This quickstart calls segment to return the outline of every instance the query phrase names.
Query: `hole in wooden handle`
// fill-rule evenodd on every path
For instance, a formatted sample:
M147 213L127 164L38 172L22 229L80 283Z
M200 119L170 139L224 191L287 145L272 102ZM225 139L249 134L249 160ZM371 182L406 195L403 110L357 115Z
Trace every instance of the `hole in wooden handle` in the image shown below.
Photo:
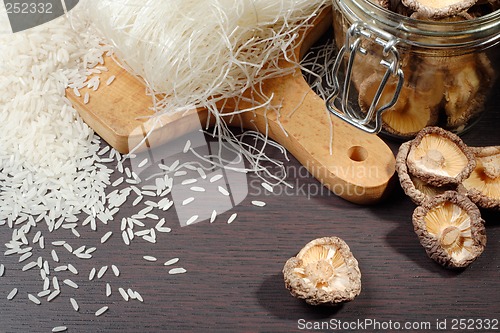
M348 155L350 159L356 162L360 162L365 161L368 157L368 152L366 148L359 146L352 146L348 151Z

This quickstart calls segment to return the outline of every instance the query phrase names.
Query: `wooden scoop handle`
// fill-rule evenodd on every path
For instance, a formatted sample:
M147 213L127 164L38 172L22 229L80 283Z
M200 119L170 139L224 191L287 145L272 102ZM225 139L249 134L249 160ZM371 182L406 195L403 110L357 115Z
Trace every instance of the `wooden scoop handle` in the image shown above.
M264 93L268 96L274 95L273 102L281 104L279 113L262 109L252 112L243 113L241 117L233 117L237 122L244 127L265 132L267 127L270 137L281 144L297 158L311 174L334 193L347 200L361 204L374 203L382 198L395 171L395 159L389 147L376 135L368 134L349 125L334 116L327 113L325 102L312 91L302 76L300 69L296 68L293 74L268 80L264 85ZM119 152L126 153L148 133L154 122L143 117L153 114L150 108L152 104L151 98L145 94L145 86L111 59L106 59L106 65L110 71L100 74L101 86L96 92L85 88L81 90L82 97L78 97L68 88L67 95L88 125ZM207 120L207 110L193 110L187 113L170 116L161 116L147 142L148 146L157 146L194 130L192 117L198 117L203 125ZM304 51L332 24L331 10L325 10L316 18L297 52ZM104 84L111 75L116 75L115 81L109 87ZM86 92L90 94L90 101L85 105L83 96Z

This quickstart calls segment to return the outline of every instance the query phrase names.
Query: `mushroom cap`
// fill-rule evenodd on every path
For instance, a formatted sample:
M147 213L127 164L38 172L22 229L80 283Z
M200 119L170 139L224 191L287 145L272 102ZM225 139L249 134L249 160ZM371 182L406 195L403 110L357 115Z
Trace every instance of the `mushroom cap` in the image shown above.
M401 186L407 196L409 196L414 203L418 205L421 205L435 196L443 193L448 190L455 190L454 186L448 186L438 187L427 184L409 173L406 162L407 157L410 149L411 141L409 141L402 144L399 149L396 159L396 169Z
M466 267L476 259L484 250L486 243L486 237L484 223L481 217L480 212L476 205L470 201L467 197L454 191L448 191L443 194L435 197L431 200L416 208L413 214L413 219L414 231L418 235L420 242L425 249L429 257L445 267L454 268L462 268Z
M463 181L460 187L460 192L465 194L474 202L479 206L483 208L500 210L500 146L494 146L492 147L484 147L474 148L470 149L475 153L477 163L475 168L469 177Z
M452 16L464 11L465 11L474 5L478 0L402 0L402 3L407 7L419 13L423 16L431 18L440 18Z
M427 127L420 132L411 143L410 150L407 157L407 163L410 173L426 183L439 187L445 185L458 185L471 174L476 165L475 157L471 150L468 148L458 136L439 127Z
M353 300L361 292L361 275L357 261L351 253L348 245L341 239L337 237L325 237L316 239L308 243L296 256L289 259L286 263L283 269L284 278L286 287L294 297L303 299L308 303L312 305L317 305L321 304L332 305Z

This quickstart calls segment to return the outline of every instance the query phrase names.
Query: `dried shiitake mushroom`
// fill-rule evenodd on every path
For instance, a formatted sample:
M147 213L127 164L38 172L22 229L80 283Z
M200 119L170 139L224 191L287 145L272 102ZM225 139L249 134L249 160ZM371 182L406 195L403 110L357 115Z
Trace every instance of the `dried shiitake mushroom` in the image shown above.
M286 287L294 297L303 299L308 303L312 305L317 305L321 304L332 305L353 300L361 292L361 275L357 261L352 254L347 244L341 239L337 237L324 237L309 242L296 256L289 259L286 263L283 269L284 278Z
M485 54L469 54L462 56L457 56L446 64L447 72L445 84L445 102L443 106L447 116L447 128L460 129L461 126L465 126L471 118L483 111L485 102L492 82L496 76L493 67Z
M465 179L460 187L467 196L474 202L481 207L485 208L500 209L500 146L488 147L472 148L472 150L475 154L477 163L476 167L470 176L466 180Z
M459 13L467 10L475 4L478 0L402 0L402 3L407 7L411 9L425 17L434 18L441 18L446 17L453 16Z
M418 235L420 242L425 249L429 257L445 267L460 268L466 267L476 259L484 250L486 243L486 238L484 222L481 218L479 210L475 204L470 201L467 197L454 191L448 191L443 194L435 197L431 200L416 208L413 214L413 222L415 233Z
M406 162L411 143L410 141L402 144L399 149L396 160L396 169L400 183L406 195L410 197L415 204L420 205L438 195L443 193L447 190L453 190L455 186L448 186L438 187L430 185L409 174Z
M441 91L438 101L432 96L436 90L428 90L416 89L406 83L402 88L397 101L395 105L385 111L382 115L382 125L385 130L390 133L405 137L413 136L419 131L427 126L433 125L437 122L438 110L438 105L443 95ZM359 104L362 111L366 113L369 109L382 79L382 75L378 73L374 73L364 80L359 89ZM391 101L396 90L397 82L393 81L388 81L385 87L377 107L384 105Z
M427 127L418 133L414 140L412 140L410 150L407 157L407 163L410 173L426 183L436 186L450 185L454 184L457 185L469 176L474 169L476 165L474 154L463 142L458 136L439 127Z

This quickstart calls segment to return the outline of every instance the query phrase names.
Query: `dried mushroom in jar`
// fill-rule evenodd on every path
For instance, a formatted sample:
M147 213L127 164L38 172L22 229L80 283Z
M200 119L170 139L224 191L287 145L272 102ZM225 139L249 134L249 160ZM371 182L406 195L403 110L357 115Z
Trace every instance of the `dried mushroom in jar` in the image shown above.
M482 208L495 209L500 209L500 146L493 147L470 148L476 155L476 167L469 177L462 182L461 188L466 195L474 202Z
M402 2L405 6L418 13L423 17L436 18L440 18L453 16L459 13L467 10L473 6L478 0L402 0Z
M445 84L445 102L443 106L447 116L447 128L455 130L461 130L461 127L465 127L472 118L482 112L492 84L495 78L495 74L493 67L485 54L468 54L470 55L458 56L447 62L445 66L447 72Z
M431 200L416 208L413 214L413 223L415 232L418 236L421 244L425 249L429 257L445 267L456 268L462 268L466 267L476 259L484 250L486 243L486 238L484 222L481 218L479 210L475 204L470 201L467 197L454 191L448 191L443 194L435 197Z
M439 127L428 127L420 131L411 144L407 159L408 169L412 175L427 183L435 186L452 185L457 185L469 176L474 169L476 165L474 154L462 141L458 136Z
M444 80L441 72L430 71L428 67L416 66L413 64L403 68L407 77L404 83L401 90L396 104L382 113L382 127L388 132L403 137L411 137L427 126L437 125L440 106L444 96ZM362 111L366 113L369 109L371 104L374 99L383 75L382 73L375 72L365 79L359 88L359 104ZM397 83L394 79L387 82L377 105L377 108L389 103L393 97L396 90Z
M289 259L286 263L283 269L284 278L286 287L293 296L304 300L311 305L317 305L321 304L332 305L353 300L361 292L361 275L357 261L352 254L347 244L341 239L337 237L324 237L309 242L296 256Z
M396 169L401 186L407 196L408 195L415 204L420 205L438 195L443 193L448 190L453 190L455 186L448 186L438 187L430 185L420 180L408 172L406 161L410 147L411 141L402 144L399 149L396 159Z

